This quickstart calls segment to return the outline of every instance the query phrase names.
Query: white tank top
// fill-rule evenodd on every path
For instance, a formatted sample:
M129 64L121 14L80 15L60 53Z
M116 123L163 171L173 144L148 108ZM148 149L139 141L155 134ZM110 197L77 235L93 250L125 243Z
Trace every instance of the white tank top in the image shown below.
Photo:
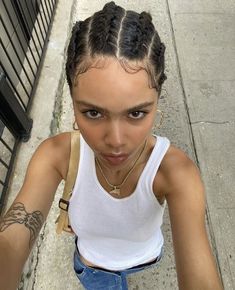
M115 198L105 191L99 182L96 174L94 154L91 149L81 136L80 158L79 169L69 207L69 217L73 230L78 237L77 244L79 250L82 256L92 263L100 267L112 270L122 270L151 261L159 255L164 242L161 228L165 204L160 205L153 192L153 181L162 160L170 144L169 140L164 137L156 136L156 143L144 169L140 177L135 190L130 196L120 199Z

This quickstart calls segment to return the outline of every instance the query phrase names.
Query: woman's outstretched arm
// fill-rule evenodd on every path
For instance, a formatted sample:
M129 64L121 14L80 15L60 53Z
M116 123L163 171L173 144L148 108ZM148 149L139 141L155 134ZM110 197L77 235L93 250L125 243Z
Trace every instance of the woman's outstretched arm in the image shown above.
M205 212L206 204L204 191L204 187L202 183L198 169L190 159L181 151L173 147L169 151L168 156L164 162L167 179L165 179L167 191L166 197L168 204L172 231L178 281L180 290L221 290L222 286L207 235L205 224Z
M8 290L15 290L19 282L23 267L28 257L41 228L47 216L53 200L55 192L62 178L61 165L62 159L60 146L58 145L60 140L63 136L56 136L46 140L38 147L31 160L28 167L23 185L15 200L5 215L0 219L0 281L1 289Z

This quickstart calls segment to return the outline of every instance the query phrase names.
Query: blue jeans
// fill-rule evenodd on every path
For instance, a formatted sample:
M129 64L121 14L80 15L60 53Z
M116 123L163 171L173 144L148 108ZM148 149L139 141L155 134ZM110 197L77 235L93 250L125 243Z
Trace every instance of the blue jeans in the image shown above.
M81 261L79 252L76 245L74 256L74 269L77 276L84 288L88 290L127 290L128 286L126 276L129 274L135 273L157 265L158 265L162 257L163 249L161 253L155 260L149 263L140 265L135 267L120 271L111 271L99 268L87 266Z

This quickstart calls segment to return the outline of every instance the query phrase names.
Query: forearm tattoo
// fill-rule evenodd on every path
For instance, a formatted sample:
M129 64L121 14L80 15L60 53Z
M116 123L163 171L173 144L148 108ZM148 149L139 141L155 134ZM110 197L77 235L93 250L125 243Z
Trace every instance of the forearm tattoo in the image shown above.
M41 212L39 211L35 211L31 213L26 212L26 210L24 204L23 204L19 202L13 204L5 216L0 221L0 232L2 232L6 230L10 225L18 223L23 224L29 229L30 233L29 247L31 247L35 241L43 223L43 216Z

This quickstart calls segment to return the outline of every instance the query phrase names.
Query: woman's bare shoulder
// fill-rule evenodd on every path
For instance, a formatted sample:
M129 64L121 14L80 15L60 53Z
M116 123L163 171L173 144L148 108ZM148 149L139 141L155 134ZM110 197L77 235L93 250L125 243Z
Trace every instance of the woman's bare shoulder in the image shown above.
M171 144L163 159L161 164L161 168L167 169L167 171L174 172L176 167L180 167L178 168L181 169L187 167L191 165L195 165L193 161L189 158L187 154L182 150Z
M200 176L199 171L196 165L192 159L190 159L184 151L172 145L169 148L162 161L157 175L156 182L160 182L161 187L161 191L166 195L168 193L175 192L179 188L183 187L187 183L194 183L196 179L200 182Z
M61 175L63 179L66 177L68 168L69 158L70 154L71 134L70 132L64 132L46 139L40 144L35 153L35 155L39 158L45 156L48 158L48 162L50 162L56 169Z

